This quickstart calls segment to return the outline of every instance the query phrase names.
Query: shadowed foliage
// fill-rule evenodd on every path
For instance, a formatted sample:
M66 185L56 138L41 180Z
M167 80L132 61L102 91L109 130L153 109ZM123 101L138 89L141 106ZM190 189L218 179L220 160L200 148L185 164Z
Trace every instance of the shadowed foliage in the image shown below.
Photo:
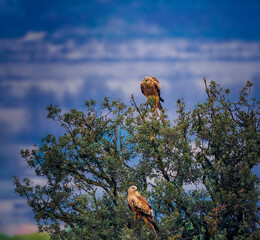
M183 100L177 100L177 116L173 122L166 116L166 110L162 111L160 117L151 107L153 99L144 104L137 106L132 95L130 108L119 100L110 102L108 98L99 103L92 100L86 101L86 109L80 111L73 109L64 114L58 106L48 106L48 118L53 119L64 128L63 136L46 135L39 146L34 149L22 150L22 156L35 171L36 175L45 179L46 183L42 185L36 185L29 179L20 180L15 176L16 193L27 199L35 214L35 218L41 231L48 231L53 239L215 239L256 239L259 233L257 226L259 210L257 208L259 179L252 172L252 168L259 164L260 145L259 124L259 101L250 98L249 94L252 85L249 81L242 90L236 103L229 99L230 90L224 90L213 81L208 86L205 79L206 102L196 104L193 110L187 110ZM137 186L140 192L150 203L154 211L155 221L161 232L157 238L151 229L142 219L138 220L136 228L134 228L134 215L127 206L127 189L133 184Z

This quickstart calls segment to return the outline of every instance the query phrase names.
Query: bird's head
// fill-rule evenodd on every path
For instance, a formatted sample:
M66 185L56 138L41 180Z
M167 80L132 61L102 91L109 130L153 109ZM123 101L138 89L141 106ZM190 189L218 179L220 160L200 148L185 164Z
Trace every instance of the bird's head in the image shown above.
M151 77L144 77L142 81L142 83L150 83Z
M128 189L128 193L135 192L137 189L138 188L134 185L132 186Z

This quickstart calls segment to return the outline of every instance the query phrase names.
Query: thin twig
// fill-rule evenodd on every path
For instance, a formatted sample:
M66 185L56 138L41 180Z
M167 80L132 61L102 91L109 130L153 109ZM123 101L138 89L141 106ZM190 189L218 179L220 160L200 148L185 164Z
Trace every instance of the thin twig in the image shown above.
M144 118L139 108L138 108L136 103L135 102L133 94L131 96L131 103L136 109L143 120L144 120Z
M157 108L156 107L156 112L163 124L164 126L164 120L159 113Z
M203 79L204 80L204 84L206 89L206 92L210 100L210 97L211 99L209 92L209 91L206 80L205 75Z
M204 83L206 90L206 92L208 96L210 105L212 112L211 118L213 122L214 119L212 118L215 117L215 111L213 107L213 103L212 105L210 101L212 97L210 96L210 92L208 88L205 76L204 75L203 81L204 79Z

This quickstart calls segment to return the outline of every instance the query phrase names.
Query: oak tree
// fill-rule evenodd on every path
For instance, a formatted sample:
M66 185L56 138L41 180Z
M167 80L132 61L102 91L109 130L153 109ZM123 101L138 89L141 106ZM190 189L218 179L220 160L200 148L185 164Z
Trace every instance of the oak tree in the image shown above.
M64 134L60 136L48 134L41 140L41 144L33 149L22 150L21 154L29 166L34 169L36 175L45 180L44 184L36 185L28 178L21 180L15 177L16 192L27 199L29 206L33 209L40 231L48 231L53 239L155 239L155 235L140 218L135 229L133 215L126 203L128 187L135 183L139 190L149 201L154 211L155 220L161 232L156 239L255 239L259 236L258 195L259 179L251 170L259 164L260 146L259 121L259 100L250 98L251 83L248 81L240 93L237 101L231 101L229 89L224 90L213 81L208 85L204 78L206 101L195 105L193 110L188 110L183 99L176 102L177 116L175 120L168 119L166 109L159 114L154 111L152 100L138 106L132 95L131 106L127 106L119 100L111 101L107 98L99 103L87 99L84 111L73 109L63 114L61 107L49 105L47 117L57 122L64 130Z

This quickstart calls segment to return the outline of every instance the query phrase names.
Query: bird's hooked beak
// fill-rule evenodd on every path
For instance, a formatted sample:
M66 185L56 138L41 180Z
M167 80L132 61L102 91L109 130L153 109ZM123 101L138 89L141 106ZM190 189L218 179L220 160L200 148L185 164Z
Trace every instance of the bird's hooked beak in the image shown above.
M149 82L149 78L145 77L144 79L143 77L142 83L146 83Z

